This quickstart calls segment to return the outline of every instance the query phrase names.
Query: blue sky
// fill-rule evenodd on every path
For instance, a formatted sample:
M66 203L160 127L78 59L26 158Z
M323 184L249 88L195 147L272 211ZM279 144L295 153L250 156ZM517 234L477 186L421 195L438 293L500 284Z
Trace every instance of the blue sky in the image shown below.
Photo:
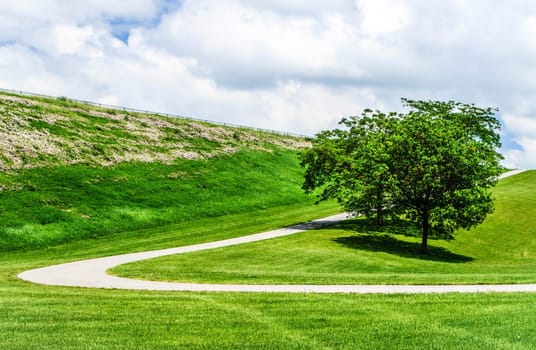
M188 0L181 1L151 0L22 0L0 2L0 87L93 101L310 135L335 126L342 117L359 114L365 108L401 111L400 98L450 100L498 108L503 128L503 152L506 166L536 169L536 65L536 3L528 1L448 0L441 1L401 0Z

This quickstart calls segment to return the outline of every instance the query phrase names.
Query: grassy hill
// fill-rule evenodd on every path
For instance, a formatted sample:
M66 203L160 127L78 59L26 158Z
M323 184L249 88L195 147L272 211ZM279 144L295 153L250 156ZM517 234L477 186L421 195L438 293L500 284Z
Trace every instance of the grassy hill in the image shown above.
M300 204L310 206L312 199L300 191L301 173L296 152L308 144L305 139L241 128L236 128L185 119L102 108L61 98L42 98L0 93L0 250L46 247L74 240L99 237L120 232L160 227L200 218L259 211L259 215L268 208Z
M532 293L499 294L379 295L157 292L56 287L32 284L17 279L17 274L27 269L75 260L136 251L199 243L254 233L327 215L337 210L337 205L314 206L299 188L302 176L295 153L304 140L246 130L80 105L66 99L46 99L0 94L0 136L2 170L0 174L0 309L0 349L349 349L536 349L536 295ZM495 192L498 211L475 232L462 232L454 242L433 242L435 258L426 261L412 253L414 238L399 235L384 239L384 232L363 232L343 225L257 245L229 248L227 257L220 251L207 252L211 256L191 255L193 260L213 269L213 276L206 273L203 266L192 266L192 279L249 281L274 280L281 283L313 278L338 282L349 272L352 283L359 283L356 276L370 275L368 282L387 279L402 272L447 278L451 267L480 264L480 269L468 267L464 272L467 281L483 272L490 277L496 267L499 277L514 272L516 281L534 281L534 214L535 173L527 173L501 181ZM161 271L155 268L156 278L162 278Z
M17 279L17 273L31 268L80 259L141 250L197 243L265 230L303 218L303 204L265 209L254 221L249 213L211 217L153 229L109 235L96 240L81 240L41 250L6 252L0 254L0 348L8 349L281 349L535 349L536 335L534 331L536 298L535 293L499 293L420 295L380 295L157 292L54 287L31 284ZM396 236L392 244L381 245L357 240L353 245L332 241L338 237L359 237L359 233L344 227L321 230L294 237L290 241L274 240L261 247L254 244L229 249L227 257L216 251L210 252L214 261L210 263L216 274L210 276L199 274L207 280L217 280L223 268L231 277L250 282L244 272L249 271L255 280L278 277L280 283L289 283L289 276L311 277L320 267L324 279L332 270L333 280L341 278L342 268L332 262L343 261L346 269L363 270L356 262L366 263L372 279L388 279L400 272L388 273L389 269L421 265L432 276L431 264L470 264L479 261L485 273L491 274L496 266L504 273L512 265L534 282L534 236L533 213L535 173L531 172L501 181L496 191L498 210L479 232L465 232L452 242L433 242L433 247L445 249L439 259L428 261L411 255L411 238ZM310 217L325 215L317 207L308 206ZM202 264L208 263L206 257L201 257L192 255L193 261ZM478 277L479 271L467 271L467 278ZM462 257L455 256L463 244L467 246ZM234 261L251 265L233 268ZM204 268L189 263L196 273ZM283 250L288 248L286 260L282 260ZM440 277L448 277L448 267ZM424 271L405 271L419 275ZM267 268L273 262L274 269Z
M287 149L296 149L309 145L304 139L250 129L223 126L184 118L165 117L161 115L131 112L119 109L102 108L94 105L80 103L64 98L50 98L13 94L0 91L0 170L5 171L50 166L54 167L77 164L111 166L126 162L136 162L173 164L178 159L208 159L221 155L230 155L244 149L269 151L275 147Z
M469 231L460 230L453 241L432 240L429 256L419 253L419 237L412 236L412 232L393 225L379 229L361 217L327 229L317 230L286 237L244 245L194 253L164 257L120 266L114 269L113 273L137 278L157 280L215 283L280 284L441 284L536 283L536 228L534 224L536 215L536 171L528 171L516 176L502 180L493 191L496 202L496 211L485 220L483 224Z

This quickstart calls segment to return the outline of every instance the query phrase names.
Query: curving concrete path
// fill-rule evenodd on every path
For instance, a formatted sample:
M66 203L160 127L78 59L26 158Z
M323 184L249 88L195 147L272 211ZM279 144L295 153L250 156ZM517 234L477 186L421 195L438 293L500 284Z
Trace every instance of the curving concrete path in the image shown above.
M181 247L104 257L50 266L31 270L20 273L18 277L23 280L40 284L59 286L136 290L187 291L230 292L269 292L302 293L377 293L389 294L410 293L440 293L459 292L464 293L487 292L536 292L536 284L494 285L256 285L183 283L137 280L107 275L107 270L122 264L154 258L167 255L178 254L218 248L247 243L294 234L300 232L321 227L345 220L347 214L339 214L311 222L271 231L230 239ZM509 176L522 172L516 170L503 175Z
M498 179L503 179L501 178L509 177L515 175L516 175L525 171L527 170L525 169L516 169L504 173L499 176Z

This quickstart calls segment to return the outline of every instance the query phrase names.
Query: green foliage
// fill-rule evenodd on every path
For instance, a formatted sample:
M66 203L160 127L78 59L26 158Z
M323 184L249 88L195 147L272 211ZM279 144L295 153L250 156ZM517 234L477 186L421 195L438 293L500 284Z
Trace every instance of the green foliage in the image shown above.
M420 224L422 231L422 251L426 253L428 233L450 236L457 228L468 229L482 223L487 214L493 212L493 203L489 188L494 186L503 168L498 164L502 157L496 150L500 145L499 130L500 126L492 110L453 102L430 102L403 100L412 110L396 124L393 131L390 168L391 173L396 177L400 196L398 202L406 210L406 214Z
M393 177L387 165L389 154L387 149L389 128L392 120L396 115L392 113L387 115L377 111L365 110L360 117L352 117L343 119L340 123L345 126L345 130L338 129L319 133L314 143L313 148L305 150L302 155L302 166L306 166L305 180L302 187L306 192L310 192L317 188L322 188L320 199L336 198L347 211L376 217L376 223L381 226L384 216L389 214L395 209L392 202L392 198L396 193Z
M496 150L500 145L499 124L492 110L454 102L416 101L403 99L404 104L411 109L407 114L385 113L366 109L360 117L353 117L340 121L347 129L321 132L314 141L312 149L306 150L302 156L302 164L306 169L303 189L309 192L317 188L323 189L319 199L336 198L347 210L357 214L374 215L379 226L387 214L413 220L422 227L422 252L426 252L428 236L433 235L451 238L452 233L459 228L468 229L481 223L488 213L492 212L493 204L489 190L496 182L496 178L503 170L499 163L501 156Z

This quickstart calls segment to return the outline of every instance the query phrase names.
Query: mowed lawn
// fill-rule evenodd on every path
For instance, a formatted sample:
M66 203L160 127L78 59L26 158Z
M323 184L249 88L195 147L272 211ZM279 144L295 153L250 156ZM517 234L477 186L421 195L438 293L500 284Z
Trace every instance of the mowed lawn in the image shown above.
M493 192L496 198L496 211L480 226L469 231L459 231L452 241L432 241L429 255L419 254L419 237L412 236L417 232L410 227L398 224L379 229L369 226L365 219L357 219L326 229L310 231L291 236L251 244L189 254L170 256L120 266L111 271L115 274L146 279L196 282L270 284L471 284L494 283L536 283L536 207L536 170L502 180Z
M332 214L336 208L332 205L317 207L302 203L220 217L211 217L143 231L118 233L94 240L83 240L45 249L2 253L0 260L0 349L532 349L536 348L536 293L437 294L431 295L388 295L216 293L154 292L68 288L36 285L17 280L17 273L30 268L66 261L174 245L184 245L258 232ZM487 265L484 274L492 273L493 265L517 269L519 274L530 274L534 250L534 234L520 234L518 230L534 230L528 211L533 204L535 173L526 173L502 181L496 190L497 212L476 231L459 233L456 240L451 242L432 242L438 258L422 259L413 253L414 238L397 235L395 243L385 246L333 240L338 238L383 235L355 232L348 227L305 233L303 242L311 242L311 247L323 248L323 242L341 255L370 254L380 261L382 256L402 264L430 266L437 264L452 266ZM286 263L271 261L291 269L315 262L299 261L301 257L289 257ZM255 268L262 272L269 263L257 261ZM308 275L307 269L303 267L294 275ZM240 256L219 261L224 266ZM228 249L253 249L256 244ZM375 271L381 276L389 277L385 271ZM220 258L222 251L209 252ZM281 278L281 283L290 283L289 279ZM333 274L341 273L333 265ZM240 270L233 271L232 275L240 275ZM307 257L313 256L314 252L304 253ZM264 244L280 244L275 240ZM471 274L468 266L463 274ZM239 278L243 281L259 279Z

